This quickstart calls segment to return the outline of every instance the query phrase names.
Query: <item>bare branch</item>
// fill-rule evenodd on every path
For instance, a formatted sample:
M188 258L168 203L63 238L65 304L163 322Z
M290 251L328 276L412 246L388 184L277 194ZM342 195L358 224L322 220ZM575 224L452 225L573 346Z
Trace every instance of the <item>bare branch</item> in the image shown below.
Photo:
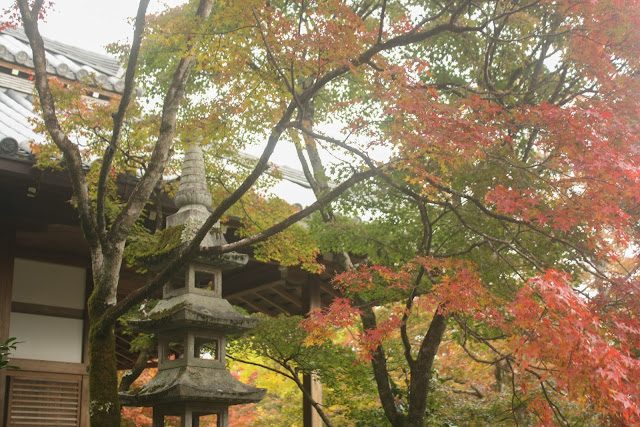
M374 176L381 172L384 168L378 168L356 173L324 195L315 202L268 229L254 235L229 244L217 246L203 251L204 254L219 254L231 252L266 239L285 229L291 225L310 215L312 213L321 209L327 205L333 200L357 183ZM214 217L215 211L212 215Z
M376 44L380 44L382 40L383 34L384 23L386 10L387 1L383 0L382 7L380 15L379 28L378 33L378 37L376 43Z
M413 369L415 361L411 353L412 348L411 343L408 337L407 328L407 323L409 315L413 306L413 302L417 294L419 284L425 272L425 268L421 266L414 282L414 286L410 295L407 299L405 305L406 310L404 312L400 329L401 337L404 349L404 355L410 368Z
M271 367L267 365L238 358L228 354L226 354L226 357L232 360L242 363L262 368L283 376L292 380L295 381L294 376L285 372L279 370Z
M301 148L298 144L295 144L296 150L297 155L299 160L304 174L307 181L311 187L314 194L318 194L319 191L318 186L309 168L309 166L304 156L304 154Z
M256 21L258 29L267 53L268 58L275 68L281 78L284 82L287 88L292 95L298 106L302 109L302 104L298 98L294 86L295 82L293 80L293 75L291 81L288 80L273 53L267 41L266 36L262 28L261 22L255 11L252 8L252 13Z

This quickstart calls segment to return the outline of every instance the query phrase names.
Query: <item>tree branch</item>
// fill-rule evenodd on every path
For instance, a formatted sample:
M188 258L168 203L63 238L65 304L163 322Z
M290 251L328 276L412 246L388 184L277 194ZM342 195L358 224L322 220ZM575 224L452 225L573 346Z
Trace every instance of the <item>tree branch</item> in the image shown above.
M197 45L196 41L190 37L187 51L181 59L173 76L172 83L164 99L163 109L160 126L160 131L149 164L147 171L135 187L126 205L114 222L108 237L114 241L124 241L137 220L157 182L161 177L168 159L176 129L176 124L178 109L184 97L185 88L194 62ZM214 0L201 0L194 18L204 21L210 16Z
M404 425L404 416L402 410L397 406L386 364L386 356L381 344L371 354L372 358L371 363L380 398L385 414L393 425ZM374 311L370 305L362 303L360 316L364 330L374 330L378 327Z
M240 359L233 356L227 355L227 357L238 362L247 364L265 369L283 376L293 381L319 414L326 426L333 427L330 421L320 405L305 388L303 383L300 380L292 368L285 362L272 359L275 362L279 364L289 371L289 373L287 373L260 363Z
M421 344L416 360L415 369L411 369L411 380L409 386L409 399L410 397L408 421L409 425L415 425L423 419L427 404L427 399L430 388L429 381L432 375L432 366L446 328L447 319L444 315L439 313L441 306L436 311L426 334Z
M36 0L34 3L34 4L31 11L32 15L33 16L37 17L39 15L44 2L44 0Z
M198 255L210 256L235 251L266 239L316 211L320 209L355 184L376 174L381 170L377 169L367 171L354 175L308 207L297 212L281 222L261 232L233 243L218 246L201 251L199 249L199 244L211 228L228 208L216 208L191 242L180 250L165 266L165 267L144 285L132 292L116 304L108 309L100 320L100 328L103 329L107 327L118 318L143 300L150 294L161 287L184 263ZM236 198L231 195L224 201L225 205ZM237 189L235 195L239 197Z
M293 75L290 83L278 63L268 43L265 35L260 21L255 11L252 8L252 13L256 21L259 32L266 50L267 56L275 68L278 74L282 79L295 100L297 105L302 109L302 104L298 98L294 86Z
M239 240L235 242L206 249L201 252L204 254L219 254L231 252L258 242L274 235L318 210L326 206L333 200L357 183L374 176L381 172L381 168L376 169L372 169L352 175L351 177L334 188L309 206L299 211L277 224L261 232L249 237Z
M90 248L95 249L99 246L99 240L97 232L96 220L84 175L81 155L78 146L72 142L62 130L56 114L55 103L50 89L46 67L46 61L44 43L39 31L37 22L39 10L34 7L34 12L29 9L28 0L17 0L23 22L25 32L29 40L33 55L35 79L35 86L40 100L45 126L56 146L62 151L69 173L71 183L78 207L79 215L84 234Z
M295 144L296 152L305 177L311 188L314 194L318 194L319 191L318 186L309 168L309 166L304 156L302 148L297 144Z
M232 360L242 363L262 368L283 376L292 380L293 381L295 381L293 376L292 375L279 370L257 362L253 362L235 357L228 354L227 353L226 357Z
M126 111L132 98L135 88L135 75L145 24L146 11L150 0L140 0L135 23L135 30L125 76L125 87L119 105L117 112L113 115L113 130L111 139L107 148L104 153L97 188L97 203L96 207L97 215L97 224L98 232L104 244L106 236L106 219L105 215L106 193L107 181L113 160L115 156L119 142L122 128Z
M151 349L147 348L143 348L140 352L132 369L126 372L122 377L118 390L120 392L124 392L129 391L131 386L135 381L141 374L147 366L147 362L150 357Z
M405 304L406 309L403 315L402 322L400 328L401 337L404 348L405 358L412 370L415 366L415 361L411 354L411 344L408 337L407 330L407 321L412 309L414 299L417 295L420 283L425 273L425 267L421 266L416 277L412 291ZM423 225L423 236L418 251L419 256L429 252L432 235L432 231L427 210L422 200L418 199L416 201L418 205ZM384 179L392 180L385 176Z
M379 27L378 31L378 35L377 39L376 44L380 44L382 40L383 34L384 22L386 10L387 2L386 0L383 0L382 7L380 15Z

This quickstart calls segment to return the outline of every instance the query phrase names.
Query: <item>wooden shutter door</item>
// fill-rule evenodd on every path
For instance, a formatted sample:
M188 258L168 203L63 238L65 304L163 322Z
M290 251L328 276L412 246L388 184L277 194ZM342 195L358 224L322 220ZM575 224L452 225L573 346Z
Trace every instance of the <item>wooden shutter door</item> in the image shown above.
M80 418L81 386L81 378L60 379L25 376L10 376L8 411L7 418L9 426L78 426Z

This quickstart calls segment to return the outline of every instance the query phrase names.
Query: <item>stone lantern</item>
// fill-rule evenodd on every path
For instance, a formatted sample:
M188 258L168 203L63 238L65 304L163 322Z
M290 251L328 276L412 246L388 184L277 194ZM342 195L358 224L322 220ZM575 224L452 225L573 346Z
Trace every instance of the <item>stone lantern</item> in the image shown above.
M164 287L162 300L143 318L129 321L131 330L156 334L158 341L158 371L152 380L137 390L120 394L121 403L126 406L153 406L153 427L165 426L168 421L179 422L183 427L208 426L214 425L221 427L228 425L228 407L232 405L257 402L263 398L266 390L246 385L234 378L225 366L226 335L248 331L255 326L256 320L238 313L222 295L222 269L241 266L247 263L247 255L230 254L213 259L199 258L190 263ZM186 152L180 186L175 198L179 211L167 218L167 227L183 226L181 240L186 243L208 216L211 197L206 185L202 150L194 144ZM203 240L201 247L206 247L225 242L222 234L218 229Z

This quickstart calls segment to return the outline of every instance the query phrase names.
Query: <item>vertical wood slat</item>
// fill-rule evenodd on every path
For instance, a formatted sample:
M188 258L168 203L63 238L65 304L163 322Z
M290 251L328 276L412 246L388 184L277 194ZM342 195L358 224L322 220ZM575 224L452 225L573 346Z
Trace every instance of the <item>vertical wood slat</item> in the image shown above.
M20 376L10 377L9 388L9 401L7 419L8 426L78 426L80 421L81 401L81 379L41 379Z
M4 343L5 340L9 338L9 327L11 307L13 278L13 272L15 245L15 229L9 224L3 221L0 224L0 341ZM6 379L7 381L6 369L0 370L0 425L5 425L5 407Z

